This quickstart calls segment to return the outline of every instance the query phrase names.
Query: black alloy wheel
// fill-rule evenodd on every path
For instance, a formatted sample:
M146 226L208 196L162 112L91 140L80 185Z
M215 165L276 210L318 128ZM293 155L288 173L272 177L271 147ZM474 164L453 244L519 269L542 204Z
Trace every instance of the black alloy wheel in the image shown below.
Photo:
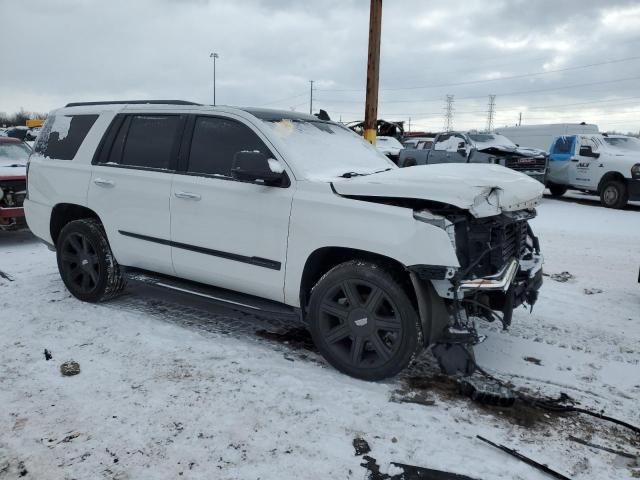
M355 377L370 380L377 380L396 374L406 366L421 347L421 332L416 311L403 289L388 272L377 266L366 263L348 262L335 268L325 276L313 290L309 309L311 333L318 348L328 361L339 370Z
M88 295L97 287L101 273L99 258L96 252L96 248L84 234L77 232L73 232L65 237L60 247L61 249L60 256L63 273L69 282L73 284L75 290L81 294Z
M57 259L60 275L68 290L78 299L89 302L97 302L109 299L121 292L124 288L126 283L119 265L116 261L109 245L105 231L101 223L95 217L71 221L63 227L57 239Z

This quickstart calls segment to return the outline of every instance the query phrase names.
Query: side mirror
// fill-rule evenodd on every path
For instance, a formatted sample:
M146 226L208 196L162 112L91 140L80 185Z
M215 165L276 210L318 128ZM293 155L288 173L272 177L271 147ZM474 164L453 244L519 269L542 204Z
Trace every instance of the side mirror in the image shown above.
M579 151L579 155L582 156L586 157L599 158L600 154L596 152L593 152L592 147L590 146L581 146Z
M231 174L234 179L245 182L256 183L272 186L288 186L288 178L285 172L276 161L272 160L270 162L266 155L257 151L242 151L234 154L233 162L231 170ZM270 166L274 161L281 171L274 171L277 169Z

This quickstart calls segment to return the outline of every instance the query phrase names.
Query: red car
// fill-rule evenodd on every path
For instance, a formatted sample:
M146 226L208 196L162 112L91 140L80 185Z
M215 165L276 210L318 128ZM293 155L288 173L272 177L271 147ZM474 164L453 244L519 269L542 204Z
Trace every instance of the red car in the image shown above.
M5 137L0 137L0 230L13 230L26 227L24 216L23 202L26 196L26 168L31 149L26 143L15 138Z

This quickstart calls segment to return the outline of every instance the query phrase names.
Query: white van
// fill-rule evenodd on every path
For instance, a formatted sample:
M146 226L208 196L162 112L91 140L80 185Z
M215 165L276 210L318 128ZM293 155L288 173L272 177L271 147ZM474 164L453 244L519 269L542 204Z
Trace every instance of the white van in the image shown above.
M584 123L572 123L547 124L537 125L526 125L507 127L496 129L496 133L502 134L521 147L535 148L543 150L548 153L551 145L556 137L566 135L593 134L599 134L598 126L593 124L588 124Z

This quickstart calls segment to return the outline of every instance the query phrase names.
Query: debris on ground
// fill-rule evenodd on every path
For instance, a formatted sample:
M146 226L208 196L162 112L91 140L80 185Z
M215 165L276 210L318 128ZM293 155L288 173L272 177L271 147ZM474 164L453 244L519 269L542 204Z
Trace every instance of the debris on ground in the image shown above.
M358 456L363 455L368 453L372 450L371 449L367 441L360 437L356 437L353 441L353 446L355 450L355 455Z
M10 282L12 282L14 281L13 277L6 273L1 270L0 271L0 278L2 278Z
M479 480L468 476L439 470L391 462L388 473L382 473L376 459L367 455L363 457L364 462L360 465L367 470L366 480Z
M53 358L51 352L47 349L45 347L44 352L45 360L48 361L52 359Z
M72 376L76 375L80 373L80 366L78 362L72 361L67 361L60 365L60 371L63 376Z
M560 480L570 480L569 478L545 465L538 462L518 452L517 450L509 448L503 445L495 443L479 435L476 435L477 438L486 443L505 452L506 453L543 472L551 476Z
M539 366L542 365L541 360L535 357L529 356L523 357L523 359L530 363L532 363Z
M474 401L482 404L503 407L512 407L516 400L516 393L512 390L501 384L495 381L488 379L476 377L464 377L459 380L461 394L469 397Z
M583 290L585 295L590 295L602 293L603 293L603 290L598 288L586 288Z
M565 283L575 278L572 274L567 271L565 271L558 273L549 275L550 278L556 282Z

